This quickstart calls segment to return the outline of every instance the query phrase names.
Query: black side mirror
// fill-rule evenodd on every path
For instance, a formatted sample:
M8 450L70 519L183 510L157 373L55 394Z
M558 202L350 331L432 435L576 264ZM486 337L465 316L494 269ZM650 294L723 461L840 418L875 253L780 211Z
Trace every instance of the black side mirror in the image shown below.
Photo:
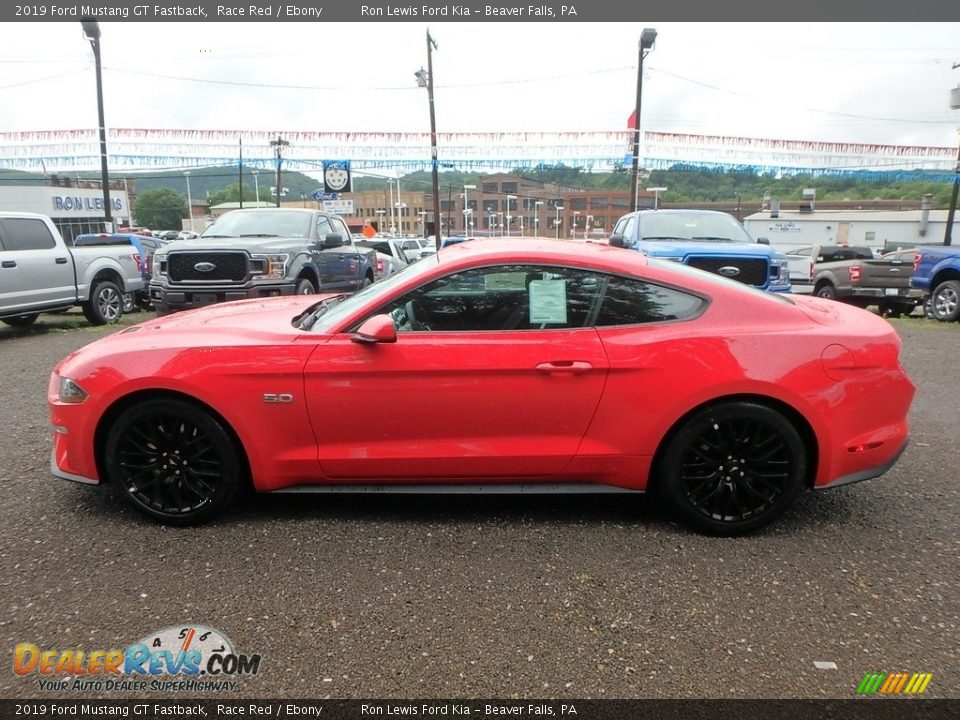
M610 246L623 248L627 246L623 235L618 233L613 233L609 238L609 244Z
M340 234L334 233L326 235L322 246L327 249L342 247L344 244L343 238Z
M761 238L757 238L757 243L769 246L770 245L770 241L768 238L764 237L759 237Z

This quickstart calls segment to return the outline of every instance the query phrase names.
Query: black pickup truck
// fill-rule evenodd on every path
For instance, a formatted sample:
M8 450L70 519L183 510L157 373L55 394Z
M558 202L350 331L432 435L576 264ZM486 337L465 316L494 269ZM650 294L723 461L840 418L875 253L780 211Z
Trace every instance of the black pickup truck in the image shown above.
M910 288L910 280L913 270L914 250L903 250L886 254L876 259L870 248L851 246L814 246L789 253L787 258L805 257L809 264L809 278L799 280L792 275L794 291L803 292L804 287L818 297L842 301L862 307L877 306L883 314L894 316L911 313L920 301L923 294Z
M355 291L373 282L376 259L376 251L356 246L344 221L338 216L306 208L257 208L231 211L220 217L198 239L174 241L156 251L150 285L150 299L159 315L225 301L282 295Z

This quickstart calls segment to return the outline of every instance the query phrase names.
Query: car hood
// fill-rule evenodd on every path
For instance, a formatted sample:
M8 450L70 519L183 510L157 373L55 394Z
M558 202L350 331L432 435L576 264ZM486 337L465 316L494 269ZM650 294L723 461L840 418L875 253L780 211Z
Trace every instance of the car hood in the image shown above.
M762 244L707 242L646 242L640 241L635 248L654 257L685 258L689 256L707 255L712 256L750 257L762 256L772 259L778 259L786 257L783 253Z
M156 254L161 255L173 252L194 252L236 250L248 250L255 253L289 252L291 245L302 246L311 242L306 238L278 238L225 237L223 238L201 238L193 240L179 240L171 242L158 249Z

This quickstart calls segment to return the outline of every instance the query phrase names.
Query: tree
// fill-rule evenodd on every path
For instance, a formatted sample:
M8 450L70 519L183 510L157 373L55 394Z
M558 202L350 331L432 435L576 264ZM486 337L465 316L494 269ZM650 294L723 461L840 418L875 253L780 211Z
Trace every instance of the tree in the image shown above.
M155 229L177 229L181 227L181 220L188 217L187 202L184 196L169 188L159 188L152 190L148 190L139 195L135 203L134 215L138 224Z
M207 199L207 204L213 206L228 202L238 202L240 198L240 188L239 183L234 183L216 192L210 194ZM243 200L246 202L255 202L257 198L257 188L252 179L245 180L243 191ZM259 199L261 202L266 201L270 201L273 197L269 187L259 186Z

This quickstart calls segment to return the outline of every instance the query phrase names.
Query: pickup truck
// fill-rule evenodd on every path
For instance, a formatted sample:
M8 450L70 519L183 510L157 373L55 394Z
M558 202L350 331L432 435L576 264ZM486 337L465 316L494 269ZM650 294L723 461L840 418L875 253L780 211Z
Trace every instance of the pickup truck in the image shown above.
M753 240L744 228L729 214L715 210L644 210L625 215L618 220L608 241L610 245L641 251L650 256L676 261L765 290L776 292L787 292L791 291L785 254Z
M910 288L910 279L913 271L914 251L910 250L892 252L876 260L871 249L867 247L845 246L813 246L808 256L810 275L807 281L796 284L797 289L810 288L815 296L844 302L865 308L871 305L877 305L882 314L896 317L905 314L910 314L920 301L923 294Z
M929 313L939 321L948 322L960 319L960 247L946 246L925 246L919 248L910 282L910 286L920 292L929 296Z
M0 216L0 321L14 327L30 326L42 312L58 312L79 304L87 320L95 326L119 320L123 313L123 295L141 290L145 285L141 275L141 257L133 246L69 247L50 218L40 214L1 211Z
M178 311L226 301L283 295L357 291L375 280L376 254L375 250L358 248L343 220L335 215L305 208L258 208L236 210L224 214L196 239L174 241L158 249L154 255L149 297L159 316Z

